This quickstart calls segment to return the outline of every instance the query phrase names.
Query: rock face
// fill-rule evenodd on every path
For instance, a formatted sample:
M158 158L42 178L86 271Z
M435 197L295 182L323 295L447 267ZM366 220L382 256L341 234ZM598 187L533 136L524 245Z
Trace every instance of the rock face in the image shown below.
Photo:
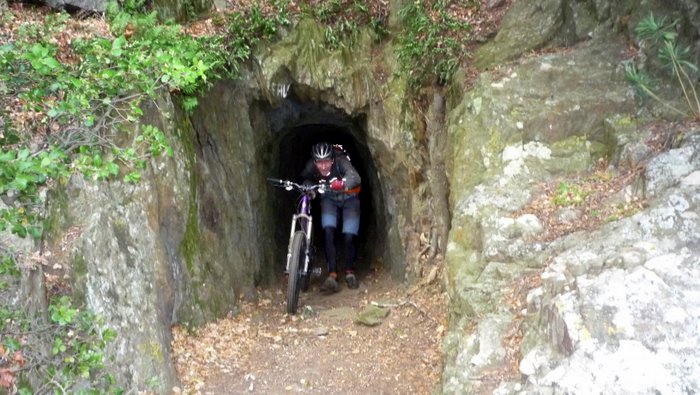
M453 157L450 171L452 226L446 261L448 291L451 296L450 330L447 336L442 393L554 394L581 393L696 393L699 364L697 332L700 316L697 305L698 239L698 130L686 130L683 144L655 158L643 141L646 134L620 65L625 60L624 43L603 29L603 25L596 27L593 39L557 53L532 56L482 74L474 88L458 101L448 116ZM573 234L550 242L536 241L542 229L539 219L519 211L533 197L538 183L587 169L600 157L609 157L617 165L647 165L637 185L645 185L638 193L649 199L649 207L628 218L614 221L594 232ZM532 29L539 31L539 47L561 42L561 34L542 39L545 31L557 30L569 23L556 2L517 2L506 21L525 21L527 12L550 13L537 19L537 25L499 33L500 37L528 37ZM611 27L622 9L636 20L660 6L650 1L647 8L596 1L597 18L607 15ZM478 54L487 66L487 52L507 51L510 45L497 39ZM698 6L676 1L671 8L696 13ZM521 308L504 302L521 292L526 303ZM560 221L578 221L577 212L560 212ZM511 376L511 381L494 378Z
M154 0L147 5L157 12L160 19L164 21L170 19L178 21L185 21L194 19L210 10L214 5L213 0L176 0L174 1ZM46 0L44 3L52 8L61 9L69 9L73 10L77 9L85 11L104 13L107 8L108 0ZM0 5L1 10L6 0L1 0Z
M698 269L698 140L691 132L683 145L651 161L644 179L650 208L589 235L575 234L553 242L531 242L543 232L543 220L530 213L517 212L531 199L539 182L585 170L600 157L612 157L618 163L641 163L653 155L638 138L638 107L624 78L625 40L613 34L629 12L635 19L660 5L650 1L647 8L632 8L631 2L538 0L518 1L499 36L476 55L480 66L493 69L480 75L472 90L462 95L463 87L456 83L446 101L444 139L436 142L418 111L405 108L405 81L391 74L394 62L390 43L379 57L368 35L360 35L354 46L332 52L323 48L323 29L305 20L276 43L259 49L240 82L220 81L201 97L197 111L185 116L174 99L166 94L144 121L161 126L171 137L175 157L154 159L142 183L133 186L117 182L96 184L76 178L51 197L52 234L46 242L56 242L71 230L80 230L69 251L75 293L119 331L113 368L122 387L143 391L155 380L158 393L168 393L177 380L169 354L171 325L199 325L234 311L239 297L255 298L255 286L270 284L282 270L293 198L288 202L266 184L266 177L296 177L295 167L307 159L309 143L332 131L355 147L354 163L363 163L363 205L369 213L363 252L398 277L411 280L421 274L414 266L435 222L434 200L449 201L451 228L445 258L446 285L450 298L450 326L445 343L444 393L514 392L537 393L614 392L628 384L639 392L696 392L698 311L695 307ZM522 278L539 278L542 284L527 293L527 310L514 311L501 301ZM450 185L440 192L430 184L430 160L445 144L449 149L441 156ZM525 378L494 385L484 377L514 361ZM498 68L493 66L533 49L581 41L564 51L534 55ZM516 355L502 344L519 331L525 339ZM678 1L673 8L698 13L691 1ZM661 372L656 380L631 379L648 371ZM576 221L577 212L560 212L561 220ZM582 382L573 372L600 374Z
M696 378L700 368L698 332L700 312L696 307L698 300L698 240L700 229L698 225L699 169L698 153L700 130L691 130L686 144L652 159L644 176L647 196L654 196L649 207L633 216L610 224L590 234L577 233L541 247L542 252L536 255L551 261L539 275L542 284L527 293L527 319L518 370L526 380L503 383L493 393L519 393L693 393L699 391ZM477 332L469 336L457 355L454 373L445 384L445 392L454 393L480 388L480 383L468 377L478 377L482 369L493 368L505 359L505 350L498 339L510 328L506 323L496 328L490 323L498 317L508 320L512 313L491 307L487 319L480 320ZM657 180L659 172L675 174L662 177L671 184L660 187L652 181ZM494 280L488 266L483 273L484 282Z
M157 0L153 0L152 6L157 12L160 19L165 20L172 19L178 21L184 21L193 20L210 10L213 6L214 1L210 0Z
M555 0L534 0L525 2L514 2L512 8L503 20L497 36L477 50L474 57L475 64L481 68L490 68L503 62L513 60L530 51L572 45L585 40L601 38L619 34L625 34L633 28L641 18L647 17L651 11L656 15L672 15L671 19L680 21L688 36L697 37L700 8L695 0L660 1L656 0L642 2L626 0L589 0L577 1Z
M59 8L72 7L87 11L100 12L105 12L108 1L104 0L46 0L47 5L53 8Z
M82 301L93 311L104 317L107 325L118 331L119 335L109 351L115 358L110 367L122 386L129 388L140 388L149 381L158 383L157 391L166 392L178 381L170 356L170 325L180 319L180 311L193 300L187 297L193 284L189 283L186 261L180 251L182 241L186 233L191 194L189 180L191 172L182 144L173 139L172 144L178 154L172 158L157 158L151 162L151 172L144 174L144 182L134 185L119 182L95 183L74 175L64 189L53 192L49 197L52 226L47 239L48 248L63 239L71 231L77 236L69 247L69 263L74 300ZM166 129L175 130L175 109L168 99L158 104L163 111L162 116L150 116L149 121ZM187 134L187 129L178 129Z
M644 179L651 182L659 171L676 173L666 179L673 185L663 189L648 182L646 192L648 196L656 196L649 208L629 218L613 223L590 235L574 235L560 242L565 248L542 273L542 286L530 291L528 312L542 318L541 324L534 324L527 330L548 337L550 341L525 350L519 369L528 379L525 389L537 394L555 388L557 393L616 393L622 389L634 393L697 393L700 389L697 379L700 374L699 332L700 324L699 293L700 279L700 223L698 219L700 196L699 174L700 129L682 146L665 153L650 162Z
M700 325L700 310L696 307L700 299L698 292L700 224L698 218L700 159L700 130L691 130L685 144L652 159L645 174L647 196L655 196L648 208L628 218L613 222L591 234L575 234L556 241L544 251L552 260L541 274L541 285L527 294L529 320L526 329L519 369L526 379L525 383L504 383L495 393L618 393L623 390L632 393L694 393L698 391L697 377L700 372L698 329ZM662 177L670 183L662 188L652 182L660 172L672 175Z
M402 81L392 81L389 87L374 82L369 66L370 40L366 35L352 51L328 51L311 44L323 41L323 30L306 21L278 43L262 49L240 82L220 81L199 99L199 106L192 115L185 115L167 94L147 112L145 123L157 125L169 134L175 157L154 159L140 184L94 183L75 176L68 185L51 196L52 233L48 243L58 243L69 232L77 230L70 251L73 288L76 295L120 333L112 351L115 358L112 368L120 385L134 389L152 388L151 382L158 382L157 392L166 393L178 382L170 358L170 326L179 325L197 326L235 311L238 298L256 298L255 286L271 284L282 273L294 197L272 189L265 177L298 178L296 166L308 159L309 142L329 131L313 129L319 123L354 145L354 163L363 166L363 191L368 215L362 260L378 263L399 277L405 276L422 245L416 242L420 233L428 232L430 213L425 195L413 195L413 189L426 189L421 150L414 135L422 130L408 128L417 121L401 109Z
M197 326L234 311L240 296L255 297L254 285L269 283L278 267L274 261L273 215L260 213L260 208L270 206L267 189L264 185L266 164L260 158L265 147L255 143L265 141L265 134L256 135L250 123L247 90L241 85L223 83L212 90L211 95L202 99L202 106L217 115L216 119L195 113L189 120L167 96L146 111L145 123L156 125L169 132L175 153L174 158L154 158L142 182L134 185L119 182L93 183L75 175L66 187L54 193L50 200L52 228L49 244L63 239L66 232L77 231L69 253L74 295L106 320L120 335L112 349L115 359L113 367L121 385L130 388L145 388L157 381L159 392L168 393L177 382L170 355L170 327L175 324Z

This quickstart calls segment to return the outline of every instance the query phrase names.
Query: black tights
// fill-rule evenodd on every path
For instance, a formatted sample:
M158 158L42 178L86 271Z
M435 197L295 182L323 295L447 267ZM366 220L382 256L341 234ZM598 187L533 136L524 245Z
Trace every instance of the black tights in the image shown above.
M329 273L337 272L336 254L336 250L334 238L336 228L332 227L324 227L325 250L328 264ZM346 255L345 268L346 271L354 271L356 249L354 243L354 235L349 233L344 233L343 235Z

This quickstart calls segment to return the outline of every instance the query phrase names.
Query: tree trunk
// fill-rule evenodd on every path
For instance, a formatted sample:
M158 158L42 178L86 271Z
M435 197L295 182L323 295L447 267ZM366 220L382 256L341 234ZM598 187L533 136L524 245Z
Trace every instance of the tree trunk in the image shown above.
M44 282L44 277L43 268L39 263L34 267L22 269L20 288L20 295L22 302L24 311L29 315L36 318L45 326L48 322L48 309L46 288Z
M446 157L448 153L447 134L445 127L445 99L442 87L436 86L433 93L433 97L428 109L427 124L428 145L430 161L429 180L432 197L432 207L435 217L434 227L431 236L431 252L430 256L432 260L437 252L445 252L451 221L449 209L449 185L445 167Z

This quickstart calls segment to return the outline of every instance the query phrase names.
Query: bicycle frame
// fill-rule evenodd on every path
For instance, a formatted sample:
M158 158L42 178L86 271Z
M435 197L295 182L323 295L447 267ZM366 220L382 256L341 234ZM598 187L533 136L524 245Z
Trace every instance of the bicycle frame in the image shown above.
M321 194L325 193L328 187L328 183L323 183L312 185L302 185L291 181L272 178L268 178L268 181L272 182L275 186L282 187L288 191L295 190L300 193L297 203L297 209L295 213L292 217L285 270L285 274L289 272L290 262L293 253L292 248L292 242L294 235L298 230L304 233L306 244L304 254L304 266L300 268L301 274L306 276L310 274L310 252L312 244L312 233L313 219L311 213L311 198L308 193L317 192Z
M327 183L312 185L302 185L291 181L268 178L275 186L282 187L288 191L295 190L300 193L297 203L297 210L292 217L285 270L287 277L287 312L295 315L298 304L300 290L307 291L311 275L310 264L312 247L312 229L313 221L311 213L311 194L318 192L322 194L326 191ZM303 248L301 243L305 244Z
M287 260L285 269L285 273L288 273L290 261L292 253L292 239L296 231L300 230L304 232L306 240L305 256L304 261L304 265L302 269L302 273L307 274L309 271L309 249L311 245L313 219L311 215L311 199L306 193L302 193L299 199L298 208L297 212L292 217L289 240L288 245Z

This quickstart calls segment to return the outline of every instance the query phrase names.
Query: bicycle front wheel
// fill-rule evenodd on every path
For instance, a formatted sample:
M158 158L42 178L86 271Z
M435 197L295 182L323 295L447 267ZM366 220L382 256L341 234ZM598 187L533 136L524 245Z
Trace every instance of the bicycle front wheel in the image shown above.
M300 288L302 284L303 269L306 247L306 240L305 235L302 231L298 231L293 234L291 245L291 256L288 269L287 309L288 314L295 314L297 309Z

